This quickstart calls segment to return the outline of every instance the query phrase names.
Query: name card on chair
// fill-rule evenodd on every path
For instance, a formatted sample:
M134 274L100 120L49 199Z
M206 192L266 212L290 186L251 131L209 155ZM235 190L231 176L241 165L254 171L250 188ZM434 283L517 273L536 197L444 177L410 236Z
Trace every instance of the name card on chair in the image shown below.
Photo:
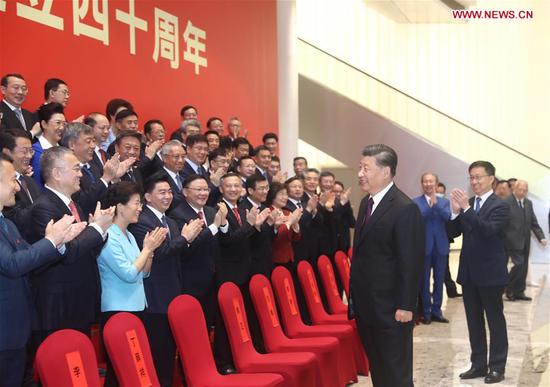
M126 336L131 354L135 367L139 382L140 382L139 387L148 387L152 386L150 378L148 374L143 353L141 349L140 343L135 330L126 331Z
M274 307L274 303L267 286L264 286L262 290L263 290L264 297L267 305L268 311L269 314L271 319L272 325L274 327L278 327L279 323L277 313Z
M284 286L289 306L291 314L294 315L298 314L298 310L297 309L295 300L294 300L290 285L288 278L284 278Z
M315 279L314 279L312 270L308 270L307 273L307 275L311 290L312 291L315 303L319 303L321 302L317 287L315 283Z
M232 300L233 307L235 312L235 314L239 328L240 333L242 342L244 343L250 341L250 337L248 333L244 318L243 311L240 304L239 299L235 296Z
M71 377L73 387L86 387L88 386L81 356L78 350L66 354L65 356Z

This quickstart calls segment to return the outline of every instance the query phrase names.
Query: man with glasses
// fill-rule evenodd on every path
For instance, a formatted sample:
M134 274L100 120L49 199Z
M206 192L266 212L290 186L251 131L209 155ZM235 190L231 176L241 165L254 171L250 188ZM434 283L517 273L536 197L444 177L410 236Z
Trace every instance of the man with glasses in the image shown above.
M173 199L169 208L170 209L178 206L183 200L183 196L182 192L184 179L181 173L185 162L186 152L181 142L177 140L171 140L164 144L161 150L161 154L164 165L161 172L169 183L173 195Z
M120 155L120 161L123 162L129 159L134 160L133 165L129 168L125 174L121 176L121 181L132 181L143 187L143 178L140 169L137 168L135 164L135 160L138 160L140 156L141 144L141 134L133 130L126 130L119 133L114 143L115 145L115 152Z
M25 100L28 92L26 82L21 74L7 74L0 79L0 90L3 95L3 99L0 105L0 114L2 117L0 120L0 129L17 128L27 131L34 138L41 132L38 126L34 127L37 120L34 114L27 110L21 107Z
M110 124L107 117L97 112L92 112L84 119L84 123L92 128L96 145L94 149L93 157L90 163L92 165L101 173L105 164L110 157L106 151L101 148L101 144L107 141L109 134Z
M54 102L59 103L65 107L67 106L69 99L70 95L69 91L68 86L65 81L55 78L51 78L46 81L44 88L44 94L45 104Z
M508 282L507 259L505 252L505 230L510 218L510 209L508 204L494 194L492 189L495 178L495 167L488 161L476 161L469 166L469 178L471 189L476 196L469 198L464 190L454 188L451 193L452 226L456 235L463 234L463 243L461 252L457 282L462 285L464 305L468 326L469 338L471 349L471 369L460 374L460 379L469 379L484 377L487 384L498 383L504 379L508 347L506 321L504 316L502 295ZM489 360L487 363L487 342L485 324L486 317L490 335Z
M8 129L0 133L0 151L6 154L12 158L18 184L20 189L15 193L15 205L4 207L3 213L6 217L14 222L27 241L29 238L29 233L30 229L32 204L37 200L41 193L40 189L32 177L27 175L30 169L30 162L34 153L29 137L27 132L21 129Z

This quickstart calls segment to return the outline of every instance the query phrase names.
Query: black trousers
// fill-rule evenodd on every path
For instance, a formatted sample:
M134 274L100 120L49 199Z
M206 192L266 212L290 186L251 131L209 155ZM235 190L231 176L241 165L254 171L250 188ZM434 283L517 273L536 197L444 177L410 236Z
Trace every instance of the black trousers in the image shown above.
M489 368L489 370L504 373L507 359L508 346L506 322L503 310L503 303L502 298L504 287L500 286L481 287L470 284L471 285L462 285L464 306L466 315L471 349L471 359L472 367L477 369L484 370ZM490 337L489 354L489 359L487 362L487 336L485 326L485 319L487 319Z
M447 296L453 296L457 294L457 287L455 282L452 278L450 271L449 264L449 255L447 255L447 262L445 275L444 282L446 290Z
M6 350L0 351L0 386L5 387L19 387L22 385L25 369L27 353L27 347L11 350Z
M529 252L529 248L527 247L522 250L515 250L509 253L509 254L514 265L511 269L509 273L509 278L510 282L506 290L507 295L516 296L524 294L526 287L526 281L528 272Z
M380 327L367 325L357 320L359 333L364 347L368 356L373 386L378 387L413 387L412 368L413 340L413 322L403 323L390 327Z
M154 313L144 312L142 318L142 320L147 333L156 370L160 383L162 387L170 387L172 384L172 380L174 368L174 362L176 351L176 345L171 332L167 314L159 313Z

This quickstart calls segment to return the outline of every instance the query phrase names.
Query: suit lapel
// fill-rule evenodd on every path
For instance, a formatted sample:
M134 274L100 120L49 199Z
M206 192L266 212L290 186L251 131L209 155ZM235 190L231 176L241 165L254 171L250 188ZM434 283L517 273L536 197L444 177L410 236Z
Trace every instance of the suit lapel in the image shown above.
M488 210L493 206L496 195L493 193L488 197L486 201L481 208L478 215L481 216L485 215Z
M396 188L395 183L390 189L384 196L370 217L367 225L361 227L360 232L358 243L366 236L369 231L374 225L391 207L393 201ZM366 203L363 210L363 217L357 220L358 222L363 220L365 215L366 207Z

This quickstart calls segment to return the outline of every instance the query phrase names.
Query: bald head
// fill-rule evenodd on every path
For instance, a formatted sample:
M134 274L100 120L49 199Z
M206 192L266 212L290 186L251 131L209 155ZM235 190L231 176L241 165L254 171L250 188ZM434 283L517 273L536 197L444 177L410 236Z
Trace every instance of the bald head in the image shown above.
M513 191L514 196L518 199L523 199L527 196L528 190L528 182L524 180L517 180L517 181L514 186Z

